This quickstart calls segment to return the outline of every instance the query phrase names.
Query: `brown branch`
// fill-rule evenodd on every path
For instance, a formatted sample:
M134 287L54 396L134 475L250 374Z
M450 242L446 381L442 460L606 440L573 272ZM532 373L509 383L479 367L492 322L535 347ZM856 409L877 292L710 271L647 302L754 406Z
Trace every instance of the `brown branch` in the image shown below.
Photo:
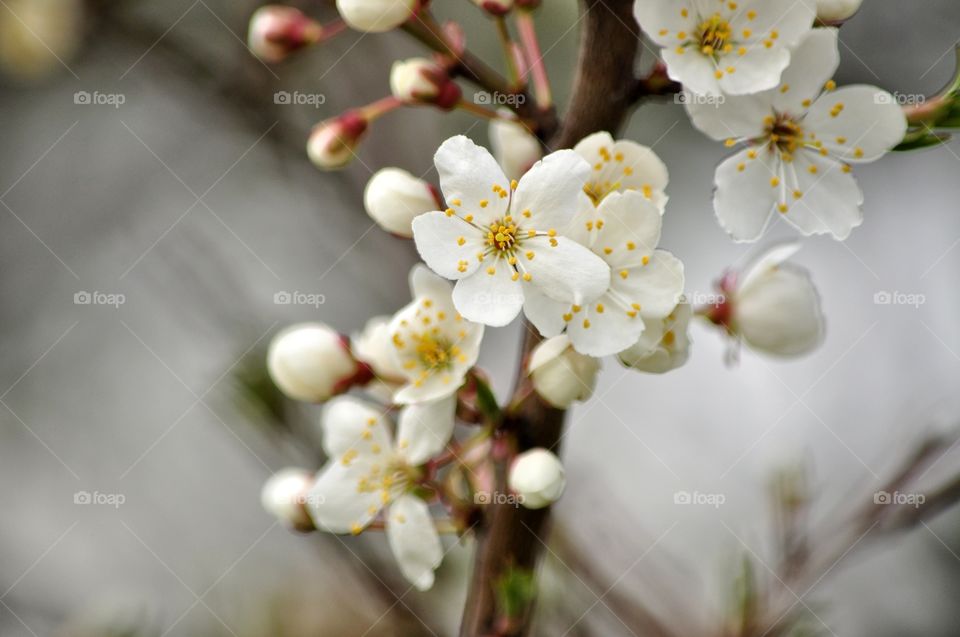
M615 132L621 127L635 99L633 68L639 41L638 29L632 14L632 0L586 0L578 66L568 114L561 129L547 141L550 148L569 148L585 136L600 130ZM521 637L530 633L533 605L532 599L517 613L508 618L498 606L497 586L511 570L534 571L545 541L549 518L549 508L531 510L507 504L491 504L484 507L483 518L476 531L475 561L460 633L461 637ZM522 372L516 383L514 406L507 414L498 432L505 442L519 452L535 447L543 447L557 451L562 436L565 412L548 406L529 388L529 381ZM540 339L528 324L520 361L522 371L530 352ZM496 468L497 490L506 493L506 467L502 459Z

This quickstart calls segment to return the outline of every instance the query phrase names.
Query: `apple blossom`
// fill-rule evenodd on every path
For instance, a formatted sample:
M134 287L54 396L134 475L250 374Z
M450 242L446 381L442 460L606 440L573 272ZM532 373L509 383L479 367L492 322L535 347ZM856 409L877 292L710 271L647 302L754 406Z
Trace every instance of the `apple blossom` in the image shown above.
M267 356L267 369L272 380L285 395L293 399L308 402L322 402L356 384L366 382L370 377L370 371L366 366L357 362L351 355L347 341L342 335L322 323L303 323L290 326L278 333L270 343Z
M766 251L743 273L727 273L720 284L725 297L725 301L711 309L706 316L713 322L724 327L733 336L740 339L753 349L777 356L797 356L810 352L822 341L825 327L818 294L807 271L786 261L801 247L796 242L774 246Z
M840 241L862 222L860 189L850 172L849 163L871 162L879 158L902 140L908 124L902 111L890 93L871 86L857 85L837 89L831 78L839 62L836 28L817 28L805 37L793 54L793 60L777 88L756 95L730 98L720 105L704 105L692 100L686 105L695 126L713 139L726 140L727 147L746 142L747 147L720 164L716 171L714 208L721 225L738 241L754 241L760 237L776 211L804 235L828 233Z
M391 69L390 84L392 95L406 103L422 103L433 104L440 108L447 110L454 108L460 101L462 94L460 87L453 81L446 70L440 65L426 58L413 58L403 61L396 61Z
M668 168L650 148L628 140L614 140L608 132L597 132L581 140L573 149L592 166L592 171L584 188L584 193L594 206L598 206L605 196L613 192L621 192L629 190L636 190L655 203L662 214L668 199L664 191L668 182Z
M313 530L313 523L305 507L307 493L313 483L314 479L313 473L299 468L288 467L279 471L271 476L262 487L261 496L261 504L265 510L292 528L303 531Z
M369 181L364 192L364 205L368 214L384 230L405 238L411 238L413 234L411 223L414 218L423 213L436 210L440 205L438 193L432 185L399 168L389 167L377 171Z
M350 27L359 31L372 32L383 32L391 30L399 26L412 17L419 5L419 0L337 0L336 5L341 16Z
M565 487L565 476L562 464L555 454L544 448L534 448L518 455L510 466L508 477L508 484L511 489L522 497L521 502L527 509L539 509L547 506L559 499Z
M680 303L668 316L661 320L646 323L646 328L636 343L618 354L618 358L623 365L641 371L652 373L665 373L684 365L688 359L690 342L687 331L692 312L691 306L687 303Z
M248 47L259 58L268 62L279 62L295 51L320 41L324 34L322 25L305 15L297 8L280 5L266 5L258 9L251 17L248 36Z
M410 285L414 300L394 315L388 328L394 349L395 367L402 373L405 383L393 396L396 403L405 403L429 401L451 395L462 385L467 373L476 362L485 326L464 319L457 311L452 300L450 283L434 274L424 266L417 264L410 272Z
M793 0L745 0L738 2L725 2L697 0L635 0L634 14L643 31L659 46L670 78L683 84L686 89L701 96L742 95L770 89L778 84L781 74L791 60L790 48L809 32L814 22L815 13L811 3Z
M511 179L519 179L535 162L542 158L542 148L539 141L516 117L509 109L498 109L498 118L491 120L489 127L489 135L492 151L497 162L503 169L506 176Z
M584 401L590 398L595 388L597 375L600 368L600 361L595 358L582 354L573 349L568 335L559 335L543 341L537 345L531 354L528 369L535 390L539 396L552 406L561 409L567 409L576 401Z
M840 22L849 19L858 11L863 0L817 0L816 4L817 12L817 18L826 23L831 23Z
M556 335L565 329L575 349L582 354L601 356L615 354L635 344L649 321L659 321L672 312L682 294L684 283L683 263L668 251L656 249L661 233L662 215L654 203L639 192L629 190L607 194L596 209L590 206L579 214L567 233L571 238L587 246L610 267L611 273L606 291L592 302L568 304L545 300L538 304L535 311L528 312L528 317L544 336Z
M449 441L454 427L455 397L451 395L436 402L408 406L401 411L395 438L390 429L393 424L384 412L372 405L348 396L337 398L326 407L323 416L323 447L330 460L320 471L306 498L308 510L318 529L334 533L361 533L382 511L388 542L404 576L419 590L429 589L434 581L434 570L441 562L443 553L438 534L427 505L414 491L423 474L421 466L444 448Z
M307 145L307 152L310 159L318 168L327 170L343 167L355 157L354 148L358 145L369 125L368 119L361 113L357 111L349 111L335 118L323 121L315 126L311 132Z
M552 299L569 304L591 302L609 286L609 267L587 248L557 233L569 224L577 210L578 200L590 166L572 150L555 151L533 166L518 183L507 179L489 152L462 135L445 140L434 157L448 209L420 215L413 221L414 238L420 255L430 268L445 278L457 280L452 302L464 318L494 326L507 325L523 308L528 314Z

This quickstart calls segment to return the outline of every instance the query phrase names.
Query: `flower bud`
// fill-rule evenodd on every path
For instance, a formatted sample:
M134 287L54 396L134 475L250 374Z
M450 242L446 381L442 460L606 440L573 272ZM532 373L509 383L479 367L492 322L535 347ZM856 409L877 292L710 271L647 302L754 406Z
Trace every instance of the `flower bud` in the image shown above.
M372 32L383 32L391 30L406 22L414 13L418 7L418 0L337 0L336 5L341 16L350 27L359 31Z
M513 7L514 0L473 0L475 4L486 12L495 16L502 16L510 12Z
M368 127L368 121L363 115L356 111L349 111L337 117L317 124L311 132L307 145L307 153L312 162L319 168L327 170L343 167L355 157L354 150L362 138Z
M268 5L260 8L251 17L248 36L248 47L259 58L268 62L280 62L290 54L304 47L319 41L323 35L323 27L294 7L278 5Z
M559 499L565 487L565 476L563 467L556 455L543 448L534 448L517 456L509 469L508 482L510 489L522 497L521 503L528 509L538 509L549 505Z
M261 504L266 511L296 530L307 531L314 529L313 523L305 506L309 490L315 481L312 473L302 469L289 467L281 470L270 477L263 486L261 492Z
M407 60L395 62L391 70L390 83L392 94L398 99L406 103L428 103L447 110L454 108L460 101L462 94L460 87L452 80L446 70L438 64L424 58L412 58Z
M405 238L413 237L411 224L414 218L423 213L440 209L439 197L433 186L425 181L415 177L405 170L390 167L379 170L369 181L364 192L364 206L370 217L376 221L378 225L386 231Z
M345 391L355 384L368 381L371 376L370 369L353 358L346 338L322 323L303 323L291 326L277 334L270 344L267 357L267 369L272 380L285 395L293 399L308 402L322 402L337 394Z
M529 369L535 392L549 404L560 409L567 409L573 402L586 400L592 395L600 365L599 359L578 353L572 347L568 336L560 335L541 342L532 352L529 364Z
M849 19L860 7L862 0L817 0L816 4L817 10L817 18L823 22L828 23L840 22Z
M495 157L509 179L520 179L527 170L542 157L542 149L538 139L522 124L518 121L509 109L498 109L499 118L491 121L489 125L489 135L493 153Z
M643 372L662 374L682 366L688 359L690 342L687 331L692 312L691 305L682 302L663 320L645 322L645 329L637 343L617 355L623 365Z

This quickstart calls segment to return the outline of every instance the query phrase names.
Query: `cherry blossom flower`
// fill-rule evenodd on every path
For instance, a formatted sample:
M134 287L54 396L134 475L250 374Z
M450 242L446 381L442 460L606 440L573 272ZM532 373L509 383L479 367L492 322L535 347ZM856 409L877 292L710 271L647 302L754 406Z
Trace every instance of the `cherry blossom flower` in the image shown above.
M422 465L444 448L449 441L454 427L455 398L451 396L436 402L408 406L401 411L395 439L391 431L393 422L378 408L352 397L345 396L329 402L323 414L323 447L330 460L320 471L305 499L310 514L318 529L330 532L360 534L382 511L389 545L404 576L419 590L429 589L434 581L434 571L443 558L442 546L427 503L413 492L424 474Z
M613 192L623 192L629 190L636 190L655 203L662 214L668 199L664 191L668 182L668 171L666 166L650 148L629 140L614 140L608 132L597 132L583 139L573 149L590 164L592 170L583 190L585 196L594 207L599 205L605 196Z
M682 293L684 282L683 263L668 251L656 249L660 239L662 216L656 205L639 192L629 190L607 194L598 207L581 212L567 232L570 237L587 246L610 267L611 273L606 291L591 303L565 304L547 299L539 302L528 316L543 335L554 336L565 329L575 349L580 353L598 357L617 353L636 343L649 321L660 321L675 308Z
M452 299L458 311L467 319L493 326L507 325L523 308L528 315L550 299L568 304L592 302L608 287L609 267L585 247L557 232L568 225L577 211L578 200L590 168L576 152L562 149L537 162L518 182L508 180L489 152L462 135L446 140L436 153L435 160L448 209L418 216L413 223L414 237L419 253L430 268L445 278L457 280Z
M754 241L760 237L776 211L804 235L828 233L840 241L862 222L862 195L848 164L875 161L902 140L907 126L903 112L889 93L871 86L855 85L837 89L831 78L838 65L837 32L835 28L818 28L811 32L794 52L792 65L784 72L781 84L773 90L751 96L729 98L721 105L686 104L695 126L710 137L725 141L728 147L744 142L748 146L722 163L716 170L714 208L720 223L737 241Z
M775 87L791 59L790 49L811 29L815 16L813 3L793 0L745 0L736 2L724 0L635 0L634 14L641 27L655 43L662 47L661 55L667 66L668 76L693 93L704 96L739 95L754 93Z
M576 401L585 401L591 397L601 365L598 359L580 353L574 350L567 335L562 334L543 341L536 346L531 354L528 369L534 388L538 395L551 405L560 409L567 409Z
M688 359L690 340L687 332L692 312L691 306L687 303L680 303L668 316L659 321L646 322L646 328L636 343L618 354L618 358L623 365L644 372L662 374L684 365Z
M413 298L412 302L395 314L387 328L394 348L395 363L394 368L402 374L406 383L395 393L394 400L398 403L423 402L445 397L455 392L463 383L466 374L476 362L485 326L464 319L455 309L451 295L451 284L431 272L422 264L411 269L410 282Z

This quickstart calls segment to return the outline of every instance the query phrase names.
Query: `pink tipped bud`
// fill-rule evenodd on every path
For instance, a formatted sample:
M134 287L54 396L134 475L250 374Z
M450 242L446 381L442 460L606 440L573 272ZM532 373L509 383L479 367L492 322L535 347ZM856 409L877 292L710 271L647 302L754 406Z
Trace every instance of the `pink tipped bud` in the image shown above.
M279 62L295 51L320 41L325 33L322 25L308 17L296 8L279 5L268 5L256 10L250 21L248 37L248 46L257 57L268 62Z
M501 16L505 15L511 11L514 4L514 0L473 0L475 4L488 13L495 16Z
M304 532L310 531L315 528L305 505L310 497L309 491L314 482L314 477L311 472L293 467L283 469L269 478L263 486L261 493L261 502L264 509L291 528Z
M390 83L393 96L406 103L430 103L447 110L454 108L459 102L462 95L461 89L451 78L443 67L425 58L412 58L407 60L395 62L391 70Z
M349 163L354 157L354 150L362 138L368 127L368 119L361 113L357 111L349 111L339 116L317 124L311 132L307 145L307 152L310 159L318 168L328 170L342 167Z
M348 339L323 323L305 323L291 326L276 335L270 344L267 359L267 368L271 378L280 390L290 398L306 402L321 402L346 391L356 384L366 384L373 376L368 366L357 361L351 353Z

